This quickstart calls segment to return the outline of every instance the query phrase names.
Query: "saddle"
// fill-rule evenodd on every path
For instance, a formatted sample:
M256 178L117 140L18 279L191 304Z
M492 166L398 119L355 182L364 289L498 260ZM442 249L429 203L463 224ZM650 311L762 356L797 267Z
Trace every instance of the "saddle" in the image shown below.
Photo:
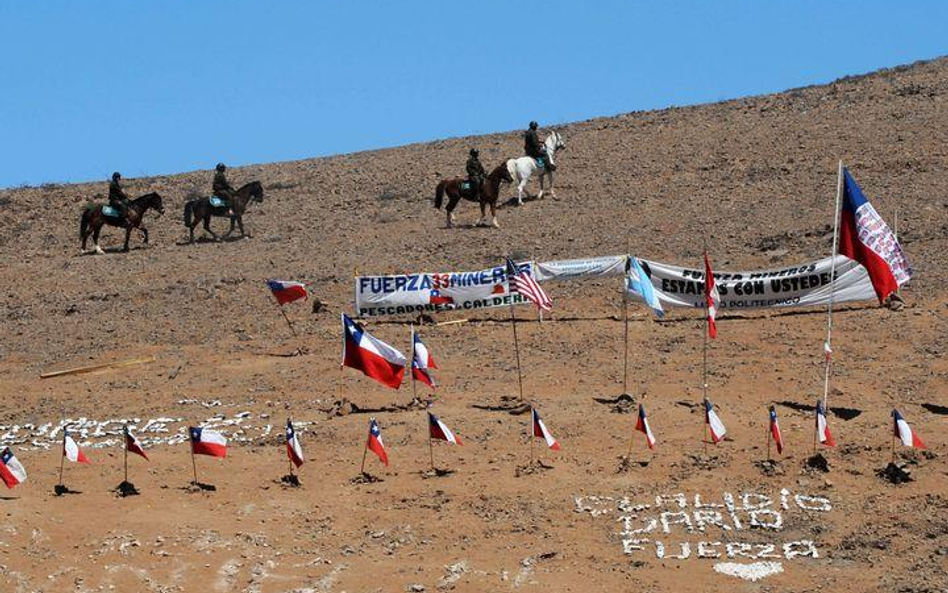
M120 211L110 205L103 205L101 209L102 216L109 218L117 220L121 220L123 217Z

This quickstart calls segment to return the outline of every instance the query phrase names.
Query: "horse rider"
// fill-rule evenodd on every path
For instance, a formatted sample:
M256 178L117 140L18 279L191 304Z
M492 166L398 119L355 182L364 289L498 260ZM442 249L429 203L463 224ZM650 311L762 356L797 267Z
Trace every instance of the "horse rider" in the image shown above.
M532 157L546 167L548 171L554 171L556 168L547 155L545 146L540 142L537 131L538 125L536 121L530 121L528 130L524 133L525 149L526 155Z
M212 190L213 195L224 201L226 209L230 210L233 198L235 197L235 191L228 181L225 174L226 166L222 163L216 164L216 171L213 179Z
M114 172L110 181L108 199L111 207L117 210L121 219L125 219L130 202L130 198L121 187L121 174L118 172Z
M479 151L475 148L471 148L469 152L469 157L466 164L466 169L470 185L474 195L479 197L486 179L486 173L484 168L479 159Z

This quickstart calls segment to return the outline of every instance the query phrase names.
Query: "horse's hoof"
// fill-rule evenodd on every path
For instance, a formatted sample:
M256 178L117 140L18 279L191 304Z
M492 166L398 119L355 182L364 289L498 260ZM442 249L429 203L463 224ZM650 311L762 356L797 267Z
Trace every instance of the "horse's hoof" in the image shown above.
M99 255L104 255L105 253L103 249L102 251L102 248L98 246L96 246L94 250L95 253Z
M495 228L500 228L500 226L495 219L494 221L493 219L492 223L492 227Z

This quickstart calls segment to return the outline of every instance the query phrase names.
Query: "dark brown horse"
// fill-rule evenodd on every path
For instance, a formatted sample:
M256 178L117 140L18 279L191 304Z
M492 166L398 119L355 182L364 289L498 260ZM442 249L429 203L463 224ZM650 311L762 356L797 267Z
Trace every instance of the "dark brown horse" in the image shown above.
M127 209L126 217L123 219L116 216L106 216L103 212L103 205L91 204L87 205L81 216L80 227L81 249L85 250L88 237L91 235L93 239L95 252L99 254L105 253L99 245L100 231L103 225L107 225L126 229L123 251L129 251L129 242L132 229L137 228L142 232L144 245L148 243L148 230L142 223L143 216L148 209L153 208L160 214L164 212L161 198L158 193L152 192L131 201Z
M481 217L477 222L477 226L486 226L486 220L485 207L489 204L491 213L491 223L494 228L499 227L496 218L496 207L501 182L513 182L505 162L493 169L487 178L478 197L471 188L465 189L461 186L467 181L463 178L453 178L441 180L436 189L435 207L440 209L443 202L444 195L448 195L449 201L446 207L447 227L451 228L454 222L453 211L458 203L462 198L469 201L478 201L480 205Z
M242 220L244 214L250 201L262 202L264 198L263 187L259 181L254 181L245 185L236 191L230 205L230 213L226 207L216 207L212 205L209 197L200 198L186 202L184 209L184 223L189 229L189 243L194 243L194 229L201 220L204 228L216 241L220 238L209 226L211 217L225 217L230 219L230 230L224 235L225 239L232 234L235 228L235 223L240 227L241 237L251 237L245 231Z

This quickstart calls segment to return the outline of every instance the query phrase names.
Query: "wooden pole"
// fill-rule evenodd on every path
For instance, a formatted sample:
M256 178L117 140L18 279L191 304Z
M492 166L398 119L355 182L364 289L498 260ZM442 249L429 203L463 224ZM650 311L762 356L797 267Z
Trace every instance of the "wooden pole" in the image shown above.
M519 392L519 401L523 402L523 389L521 365L518 336L516 327L517 325L517 320L513 303L513 295L511 292L510 297L510 316L515 346ZM508 283L508 292L510 292L509 287Z
M530 420L528 424L528 430L530 445L530 466L532 467L534 463L534 442L535 438L534 433L534 418L535 418L533 405L531 403L530 410Z
M771 461L771 443L772 437L770 424L771 422L769 413L768 409L768 418L766 430L767 448L767 461Z
M101 363L76 367L55 371L44 372L40 374L40 378L48 378L66 375L83 373L106 368L114 368L154 362L156 360L154 356L148 356L105 363Z
M61 460L59 472L59 486L62 487L63 485L63 474L64 468L65 448L66 431L64 427L61 455Z
M367 443L365 443L363 450L363 454L361 464L360 473L365 474L364 466L365 464L368 447Z
M703 381L702 379L703 404L706 408L708 400L707 358L708 342L708 335L710 327L709 314L709 309L707 300L707 296L704 297L704 314L703 345L702 349L703 359ZM705 437L705 431L703 427L702 432L703 451L707 455L707 441ZM713 442L713 433L711 433L710 423L707 420L707 408L705 410L706 424L708 425L707 432ZM707 258L707 242L705 238L704 243L704 254ZM707 291L707 284L709 279L705 277L705 291Z
M629 338L628 300L627 288L626 284L628 276L628 271L623 283L622 291L623 297L623 310L624 332L624 350L623 383L623 394L628 394L628 360ZM625 268L628 270L628 262Z
M195 456L193 448L193 440L190 434L190 429L189 432L189 441L192 464L194 480L193 483L196 487L199 484L198 479L196 467L196 463Z
M124 482L128 483L128 433L129 435L128 425L126 424L124 428L125 438L125 442L123 443L124 457Z
M829 301L827 309L827 336L824 348L825 352L824 386L823 401L824 408L828 410L828 394L831 380L832 340L832 316L835 294L835 276L836 258L838 247L838 232L840 213L840 202L844 186L843 164L840 159L838 166L838 173L837 192L835 205L833 242L831 256L831 285Z

